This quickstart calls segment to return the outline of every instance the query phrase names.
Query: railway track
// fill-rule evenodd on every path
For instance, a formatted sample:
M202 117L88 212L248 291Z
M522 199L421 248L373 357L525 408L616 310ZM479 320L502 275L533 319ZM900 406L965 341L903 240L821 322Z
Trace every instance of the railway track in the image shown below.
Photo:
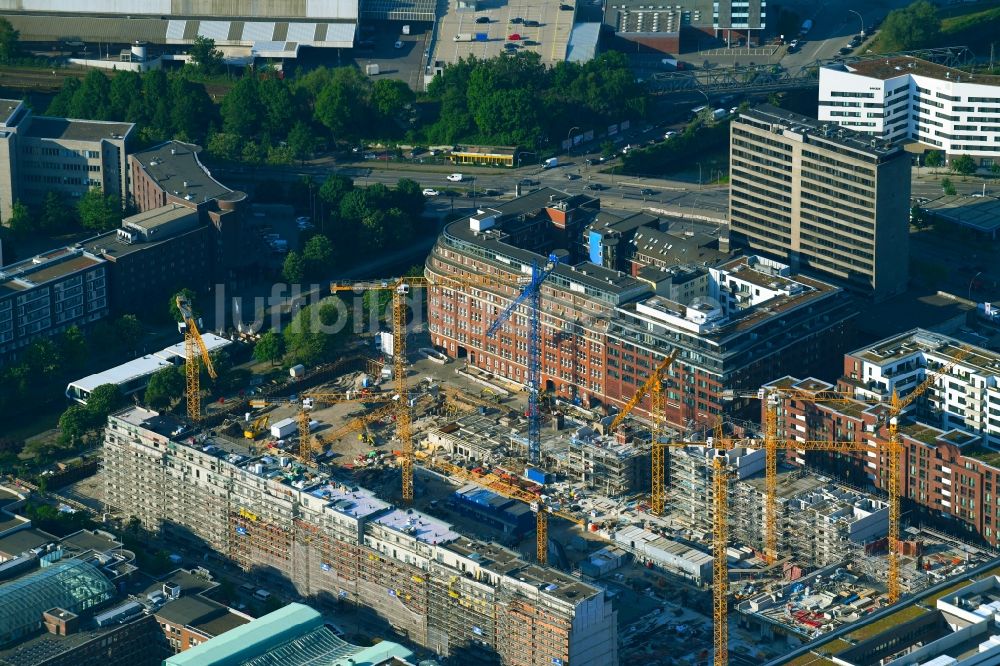
M16 67L0 67L0 87L31 92L58 92L61 88L65 78L76 78L82 80L92 70L88 68L72 67L53 69L30 68ZM211 83L205 83L205 90L214 101L220 101L228 92L231 86L227 84ZM113 77L117 72L105 70L108 75Z

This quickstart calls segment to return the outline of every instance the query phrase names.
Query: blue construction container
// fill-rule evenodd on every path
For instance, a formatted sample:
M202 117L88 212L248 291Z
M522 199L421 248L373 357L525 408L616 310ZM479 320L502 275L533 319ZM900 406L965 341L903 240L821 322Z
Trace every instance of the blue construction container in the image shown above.
M552 475L536 468L526 467L524 477L532 482L540 485L544 485L552 481Z

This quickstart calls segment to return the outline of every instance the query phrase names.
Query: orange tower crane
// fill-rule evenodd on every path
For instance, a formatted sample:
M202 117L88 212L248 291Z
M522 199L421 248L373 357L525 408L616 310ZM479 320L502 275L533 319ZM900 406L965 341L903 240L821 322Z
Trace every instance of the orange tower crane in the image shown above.
M199 356L204 363L210 377L214 380L217 376L207 349L198 328L191 305L184 296L180 295L176 297L176 304L181 314L184 325L185 347L186 393L188 417L195 422L201 419L200 372Z

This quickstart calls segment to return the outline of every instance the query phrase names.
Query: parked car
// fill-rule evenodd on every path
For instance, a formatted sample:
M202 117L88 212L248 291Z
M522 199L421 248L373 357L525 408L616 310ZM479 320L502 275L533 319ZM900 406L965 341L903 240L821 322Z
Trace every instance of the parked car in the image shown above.
M461 182L463 179L463 175L460 173L453 173L446 177L448 181L453 182Z
M422 192L423 195L428 197L437 196L441 195L439 191L432 188L425 188Z
M394 48L397 49L402 49L403 47L403 43L401 40L397 40L394 44Z
M579 178L581 177L577 174L571 173L566 173L565 175L568 181L569 180L574 180Z
M605 189L605 186L599 183L588 183L584 188L585 190L598 191Z
M540 25L539 21L533 20L525 20L523 23L524 26L529 27L539 27Z
M524 178L520 180L518 184L522 186L532 186L536 184L535 181L529 178Z
M559 9L563 11L573 11L573 8L574 9L572 5L564 4L560 4Z
M853 47L849 44L839 49L839 53L842 55L846 55L851 53L853 51Z
M487 24L491 22L489 17L485 16L481 16L476 18L476 23L479 24Z
M510 19L510 23L513 24L520 24L524 23L524 19L521 17L514 17Z

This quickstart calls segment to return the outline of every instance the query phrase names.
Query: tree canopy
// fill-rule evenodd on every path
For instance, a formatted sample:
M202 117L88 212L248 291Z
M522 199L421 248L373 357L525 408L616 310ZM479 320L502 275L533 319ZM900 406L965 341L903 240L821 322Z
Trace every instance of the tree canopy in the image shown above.
M302 308L283 332L285 347L292 362L313 365L334 359L341 343L351 331L350 311L338 298L327 298L316 304Z
M114 229L121 225L123 213L120 198L114 195L107 195L99 188L92 188L80 198L77 204L77 210L81 224L84 228L102 232Z
M203 73L207 75L213 75L221 73L224 69L223 53L219 50L215 48L216 44L214 39L198 35L195 39L193 45L190 47L189 52L194 62Z
M918 0L909 6L891 11L884 20L878 39L879 49L883 52L894 52L935 46L940 36L941 22L935 6L926 0Z
M282 359L284 352L284 339L274 331L268 331L262 335L255 345L253 352L254 358L258 361L271 363L272 365L278 362Z

